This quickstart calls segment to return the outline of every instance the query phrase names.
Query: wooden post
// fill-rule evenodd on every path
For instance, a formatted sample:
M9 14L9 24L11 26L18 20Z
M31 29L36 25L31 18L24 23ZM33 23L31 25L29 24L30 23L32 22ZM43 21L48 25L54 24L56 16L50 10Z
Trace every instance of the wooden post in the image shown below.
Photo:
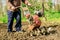
M43 14L44 17L44 0L42 0L42 4Z
M42 5L43 13L42 11L44 19L46 22L47 20L46 16L45 18L44 9L44 0L42 0Z

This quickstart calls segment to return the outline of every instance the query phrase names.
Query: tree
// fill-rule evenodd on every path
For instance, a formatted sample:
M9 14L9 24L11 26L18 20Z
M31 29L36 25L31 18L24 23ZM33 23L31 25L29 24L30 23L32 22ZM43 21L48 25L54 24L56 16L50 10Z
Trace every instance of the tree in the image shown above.
M2 16L2 0L0 0L0 16Z

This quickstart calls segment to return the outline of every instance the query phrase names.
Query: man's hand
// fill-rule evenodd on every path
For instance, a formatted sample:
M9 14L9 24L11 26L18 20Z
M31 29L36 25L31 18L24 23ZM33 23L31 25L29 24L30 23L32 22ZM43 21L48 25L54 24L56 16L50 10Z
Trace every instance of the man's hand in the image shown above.
M25 0L24 2L26 5L31 6L31 5L28 0Z
M13 6L11 7L12 11L13 11L17 8Z
M12 6L11 9L11 11L18 11L18 9L16 9L22 7L20 6L16 7Z
M29 3L26 5L31 6L31 4Z

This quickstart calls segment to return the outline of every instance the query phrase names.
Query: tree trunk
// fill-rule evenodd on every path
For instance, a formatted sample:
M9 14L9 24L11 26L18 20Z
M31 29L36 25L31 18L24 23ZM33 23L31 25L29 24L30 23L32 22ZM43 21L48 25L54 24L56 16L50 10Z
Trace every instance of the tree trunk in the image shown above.
M0 0L0 17L2 17L2 0Z

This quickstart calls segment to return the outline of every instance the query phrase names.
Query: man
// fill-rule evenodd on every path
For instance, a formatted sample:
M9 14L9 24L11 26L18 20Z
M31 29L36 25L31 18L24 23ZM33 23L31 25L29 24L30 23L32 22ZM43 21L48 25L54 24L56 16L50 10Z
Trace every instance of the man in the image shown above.
M8 32L12 32L12 28L14 17L16 20L16 26L15 24L16 31L19 31L17 32L21 31L21 12L19 8L20 8L21 2L21 1L26 4L30 6L31 4L27 1L29 0L7 0L8 12L7 10L8 14Z

